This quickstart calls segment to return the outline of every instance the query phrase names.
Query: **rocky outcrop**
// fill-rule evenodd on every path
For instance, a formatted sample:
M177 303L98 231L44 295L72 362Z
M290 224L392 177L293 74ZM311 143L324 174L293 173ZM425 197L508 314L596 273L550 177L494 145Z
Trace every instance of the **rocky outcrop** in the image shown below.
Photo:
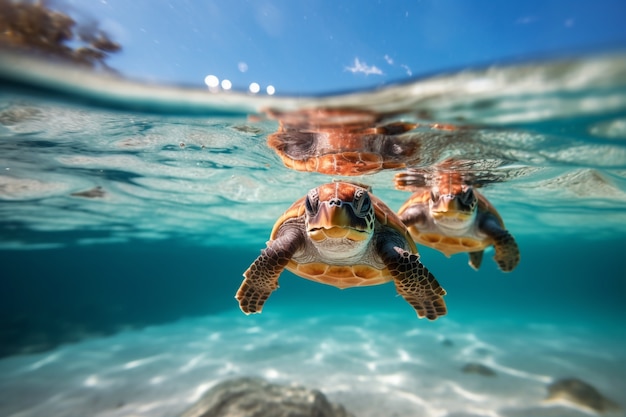
M496 373L490 368L486 366L479 363L475 363L471 362L466 364L462 369L462 372L466 373L482 375L483 376L496 376Z
M321 417L354 417L351 413L347 412L343 406L330 403L324 395L319 391L296 386L277 385L258 378L239 378L219 383L204 394L200 400L179 417Z
M564 400L590 410L594 412L603 413L621 411L620 405L602 395L596 388L585 382L576 378L566 378L555 381L547 387L548 391L547 401Z

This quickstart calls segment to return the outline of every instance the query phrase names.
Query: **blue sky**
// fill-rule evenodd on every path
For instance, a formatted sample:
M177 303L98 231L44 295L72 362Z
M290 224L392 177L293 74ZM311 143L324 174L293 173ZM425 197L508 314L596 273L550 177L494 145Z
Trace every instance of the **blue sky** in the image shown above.
M323 93L373 87L415 76L525 58L549 57L615 49L626 49L626 3L622 0L527 0L518 2L493 0L358 1L234 0L211 1L205 0L58 0L79 20L91 25L95 21L124 47L123 51L110 59L109 64L129 77L149 81L204 86L205 77L210 74L230 81L235 89L245 90L253 82L259 83L262 93L269 84L280 94L298 94Z

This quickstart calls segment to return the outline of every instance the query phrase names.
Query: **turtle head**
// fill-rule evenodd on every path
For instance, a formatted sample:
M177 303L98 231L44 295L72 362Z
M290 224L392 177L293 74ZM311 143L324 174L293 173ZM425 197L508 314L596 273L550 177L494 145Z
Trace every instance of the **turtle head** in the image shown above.
M454 192L450 192L440 193L440 189L432 188L430 196L430 212L433 218L437 223L445 225L449 227L458 228L465 227L469 223L474 221L478 200L476 195L471 186L464 186Z
M357 246L358 242L368 242L373 234L375 221L375 211L368 190L363 187L348 182L335 182L320 186L310 191L305 198L306 220L306 230L311 240L316 243L339 241Z

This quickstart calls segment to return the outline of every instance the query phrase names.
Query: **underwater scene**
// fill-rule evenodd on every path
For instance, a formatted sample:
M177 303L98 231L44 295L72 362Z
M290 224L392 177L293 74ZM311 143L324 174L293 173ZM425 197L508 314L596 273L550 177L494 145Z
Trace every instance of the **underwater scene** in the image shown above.
M428 68L386 55L378 67L349 55L339 77L325 81L326 66L293 79L290 70L247 86L254 58L239 63L231 81L211 74L187 84L163 57L163 69L148 62L144 74L131 63L132 35L111 23L123 18L101 13L88 34L77 4L1 0L0 5L0 327L0 416L23 417L230 417L532 417L626 416L626 33L621 29L608 47L592 48L507 60L488 55ZM256 21L273 38L294 5L266 4ZM398 3L389 8L408 18L414 7L437 12L438 2L410 6ZM548 14L532 15L512 7L519 26L535 24ZM173 25L190 15L190 2L170 13ZM97 2L101 6L132 17L133 12L114 2ZM226 21L220 5L203 11ZM165 13L175 6L155 1L155 9ZM612 16L608 1L594 13ZM368 5L364 12L372 22L378 10ZM618 23L607 16L606 33ZM151 49L144 50L146 62L155 59ZM524 6L546 11L533 1ZM231 59L225 51L215 62ZM268 62L266 73L279 70Z

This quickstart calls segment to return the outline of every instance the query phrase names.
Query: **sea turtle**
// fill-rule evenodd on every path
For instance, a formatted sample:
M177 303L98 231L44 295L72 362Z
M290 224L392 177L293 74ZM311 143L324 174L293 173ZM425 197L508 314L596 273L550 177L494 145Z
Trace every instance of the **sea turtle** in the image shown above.
M417 126L416 124L397 121L384 122L385 116L370 111L351 109L325 109L315 108L282 113L267 111L268 117L279 120L279 128L275 133L268 135L267 145L275 151L287 167L299 171L316 172L332 175L351 176L377 172L381 170L402 168L415 163L421 159L418 142L414 137L403 135Z
M518 264L520 257L518 246L512 235L506 230L501 216L485 197L471 186L458 181L449 180L454 176L444 175L445 180L440 180L434 187L413 187L414 192L398 211L398 215L407 227L415 242L436 249L448 256L462 252L469 252L469 266L477 270L481 265L484 249L492 245L495 250L494 258L500 269L505 272L512 271Z
M278 279L284 268L301 277L340 288L381 284L393 280L397 291L416 311L419 317L433 320L447 313L443 297L446 293L426 267L420 262L416 247L406 228L397 216L379 199L372 195L367 187L347 182L333 182L311 189L306 196L298 200L277 220L266 248L245 272L243 281L236 295L241 309L245 314L260 313L266 300L278 286Z

